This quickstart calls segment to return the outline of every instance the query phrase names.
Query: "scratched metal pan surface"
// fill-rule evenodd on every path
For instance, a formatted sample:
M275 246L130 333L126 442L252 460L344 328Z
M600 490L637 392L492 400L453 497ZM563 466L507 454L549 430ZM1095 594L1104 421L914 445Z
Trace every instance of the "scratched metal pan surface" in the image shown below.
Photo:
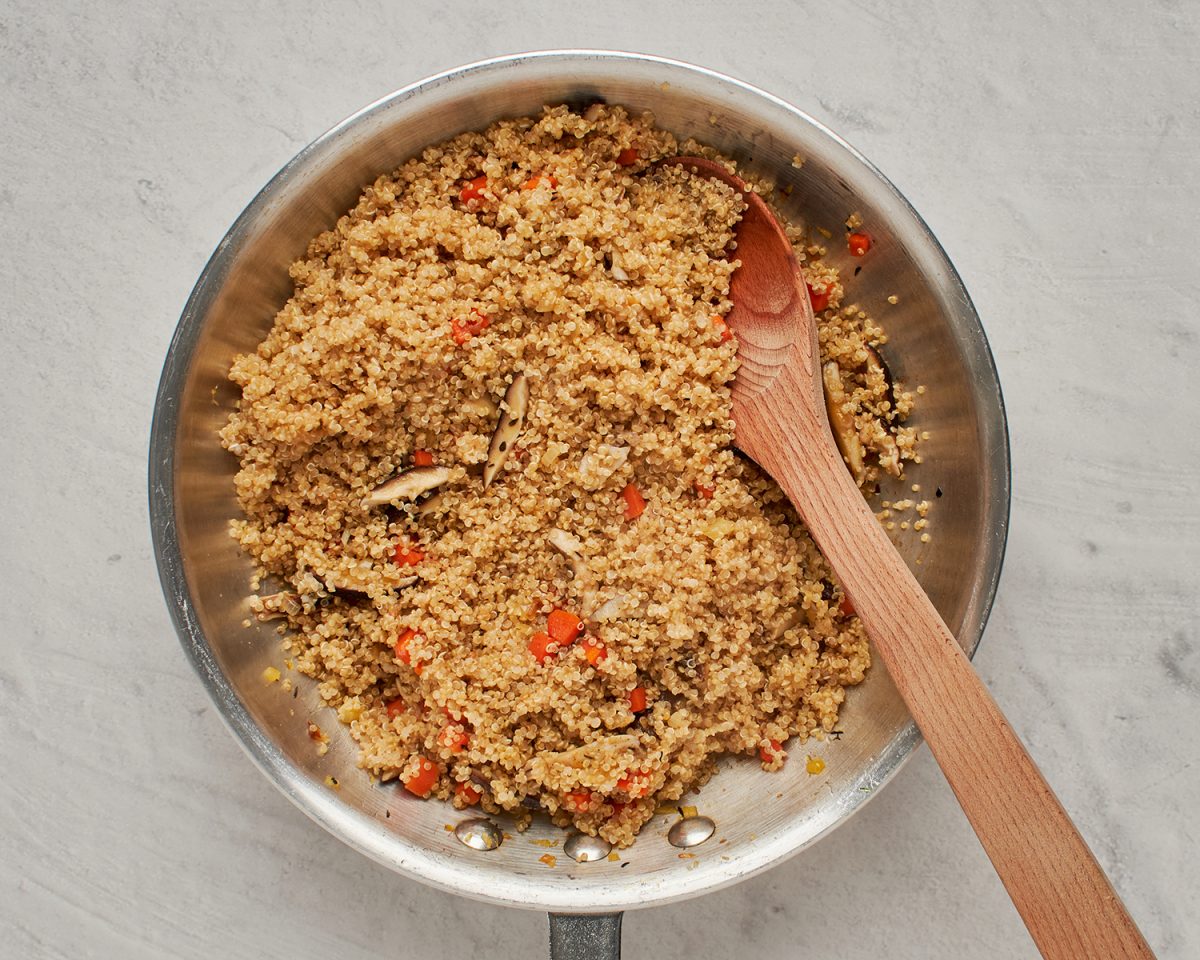
M840 234L849 211L861 212L874 240L869 266L851 285L851 298L882 319L891 338L885 356L898 379L927 386L912 422L931 435L901 488L882 490L884 499L918 482L927 496L940 488L927 545L911 530L898 533L897 545L969 654L980 640L1000 572L1009 508L1009 457L1002 398L989 349L972 303L949 260L918 214L874 167L836 135L788 103L734 79L691 65L637 54L571 50L509 56L463 67L404 88L355 114L305 148L255 197L214 252L184 309L168 353L156 402L150 449L150 497L152 530L162 584L182 645L229 727L265 775L312 819L356 849L407 876L467 897L560 913L608 913L678 900L729 885L794 855L846 820L886 784L920 740L887 674L878 666L847 697L837 739L819 748L827 770L813 777L795 760L773 775L749 759L729 760L691 802L717 823L716 835L683 861L665 839L673 817L659 815L617 862L574 863L556 845L553 869L540 859L563 833L544 821L513 837L488 853L465 848L445 827L464 818L445 803L415 801L393 786L374 785L356 765L356 746L303 677L295 700L261 681L262 669L279 663L279 641L270 624L245 629L251 568L227 532L228 519L238 514L233 483L236 462L219 447L217 433L236 397L225 376L235 353L254 349L291 291L287 266L354 201L363 186L433 142L550 104L601 99L654 113L660 125L682 136L692 136L793 188L785 210L791 218ZM305 731L310 716L331 736L330 750L319 758ZM831 256L850 276L854 265L840 242L830 242ZM341 784L337 792L324 785L330 774Z

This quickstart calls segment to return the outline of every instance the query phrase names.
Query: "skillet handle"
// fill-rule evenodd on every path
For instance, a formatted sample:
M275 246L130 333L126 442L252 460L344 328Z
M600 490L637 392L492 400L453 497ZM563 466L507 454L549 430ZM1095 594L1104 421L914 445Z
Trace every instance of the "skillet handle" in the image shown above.
M621 948L621 926L623 913L597 915L569 914L553 914L549 915L550 960L620 960Z

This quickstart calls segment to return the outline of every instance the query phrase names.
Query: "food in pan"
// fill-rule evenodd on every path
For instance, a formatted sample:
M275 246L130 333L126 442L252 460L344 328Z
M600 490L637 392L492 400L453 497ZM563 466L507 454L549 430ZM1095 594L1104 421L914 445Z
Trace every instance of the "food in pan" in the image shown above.
M367 187L355 206L290 268L295 290L257 351L235 358L230 375L242 394L221 438L241 463L235 484L243 512L232 531L259 569L255 610L281 620L294 667L312 677L360 747L362 767L412 794L529 818L539 808L559 822L625 845L658 808L706 781L720 754L754 754L768 770L784 764L786 742L832 732L847 688L862 681L870 659L865 634L825 562L779 488L732 448L730 385L737 368L736 343L725 322L741 198L722 184L653 161L680 153L717 155L620 108L595 104L582 113L560 106L438 143ZM844 458L864 492L917 456L915 432L904 424L915 399L891 379L879 350L885 334L847 295L848 284L824 258L823 238L788 224L818 318L826 400ZM855 231L849 253L868 256L869 235Z

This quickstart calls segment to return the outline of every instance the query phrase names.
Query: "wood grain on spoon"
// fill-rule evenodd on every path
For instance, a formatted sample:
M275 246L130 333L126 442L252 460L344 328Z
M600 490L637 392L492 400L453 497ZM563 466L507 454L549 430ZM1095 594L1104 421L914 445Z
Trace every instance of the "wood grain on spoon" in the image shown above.
M835 572L1043 956L1049 960L1115 960L1154 957L1097 861L978 676L956 640L888 538L848 472L832 436L825 411L816 328L803 277L782 228L759 196L717 162L682 156L662 161L723 181L741 192L748 206L737 230L737 256L741 263L731 280L732 311L727 320L739 341L739 367L732 394L736 445L770 474L790 498Z

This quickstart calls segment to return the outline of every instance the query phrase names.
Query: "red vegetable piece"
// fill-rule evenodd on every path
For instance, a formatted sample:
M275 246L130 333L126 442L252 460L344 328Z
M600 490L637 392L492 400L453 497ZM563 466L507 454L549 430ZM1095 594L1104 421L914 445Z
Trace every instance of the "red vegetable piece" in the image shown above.
M728 326L724 319L719 316L713 316L713 324L718 333L720 341L723 343L733 339L734 335L732 331Z
M535 175L529 179L522 185L521 189L528 191L534 190L544 182L548 184L553 189L557 187L558 183L557 179L551 175L547 176Z
M557 650L557 646L548 634L540 632L534 634L531 638L528 645L530 651L539 664L544 664L548 659L552 658ZM553 645L556 647L554 653L549 649Z
M460 190L459 197L463 203L467 203L484 199L483 191L488 187L488 181L486 176L480 176L471 180Z
M624 515L626 520L634 520L642 514L646 506L646 501L636 486L630 482L621 493L625 503Z
M417 631L411 628L406 628L397 638L394 644L394 649L396 658L407 665L411 665L411 654L408 649L409 644L413 638L417 636Z
M393 556L393 561L399 566L404 567L417 565L425 558L425 554L419 549L415 547L410 547L400 544L395 549Z
M449 723L439 733L438 740L439 744L454 753L460 753L466 748L469 742L469 734L461 723Z
M813 312L818 314L828 308L831 295L828 288L816 289L812 286L806 283Z
M849 251L854 257L862 257L869 251L872 242L869 234L858 232L849 234L847 239Z
M783 752L782 744L776 740L768 740L769 747L760 748L759 755L763 763L771 763Z
M581 644L581 648L587 661L592 665L596 666L606 658L608 654L607 648L603 642L596 638L588 636L584 638Z
M590 811L597 799L594 794L588 791L569 792L566 796L564 805L569 812L578 813L585 813Z
M547 620L547 631L552 639L561 646L565 646L575 642L584 631L584 623L577 615L565 610L555 608L549 614Z
M482 792L469 782L456 782L454 789L455 795L467 806L473 806L479 803L482 798Z
M457 345L462 345L481 333L490 326L490 318L479 309L473 309L468 319L456 319L451 322L451 335Z
M439 767L424 757L420 757L415 772L408 771L408 776L402 779L405 789L417 796L423 798L427 798L435 786L440 775Z
M624 792L630 797L636 799L644 796L649 792L651 771L647 768L629 771L616 785L618 790Z

